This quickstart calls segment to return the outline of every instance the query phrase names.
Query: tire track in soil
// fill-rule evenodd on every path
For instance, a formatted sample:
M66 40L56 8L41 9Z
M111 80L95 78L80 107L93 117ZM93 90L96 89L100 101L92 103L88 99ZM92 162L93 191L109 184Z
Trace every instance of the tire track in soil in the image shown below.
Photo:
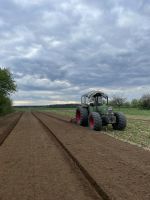
M55 200L75 200L79 199L84 200L103 200L95 191L88 182L83 175L69 157L56 142L53 137L48 136L48 130L30 113L24 113L18 124L16 126L12 131L12 133L8 139L2 146L0 153L0 195L0 199L7 200Z
M19 118L18 116L16 120L15 120L10 124L9 124L7 129L1 134L0 135L0 147L2 145L7 138L11 133L15 127L16 127L20 120L23 114L23 113L24 112L20 113ZM10 117L12 117L11 115Z
M37 116L36 115L35 113L32 113L38 120L49 133L57 142L61 147L68 155L79 169L84 176L87 180L89 183L98 194L103 200L110 200L113 199L108 196L108 195L100 186L96 181L90 174L82 165L78 160L69 150L59 139L51 129ZM62 119L63 123L65 121L66 123L66 121Z

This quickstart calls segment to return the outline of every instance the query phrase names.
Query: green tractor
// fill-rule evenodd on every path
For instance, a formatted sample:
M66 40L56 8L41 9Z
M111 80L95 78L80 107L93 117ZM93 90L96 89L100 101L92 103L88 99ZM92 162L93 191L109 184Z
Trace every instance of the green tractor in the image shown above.
M118 112L113 112L113 111L112 107L109 107L108 104L108 96L102 92L100 91L92 91L86 94L81 97L81 105L77 107L76 112L76 123L82 126L89 126L92 130L96 130L97 131L101 130L103 126L107 126L108 124L112 124L113 129L117 130L121 130L125 129L127 123L126 118L122 113Z

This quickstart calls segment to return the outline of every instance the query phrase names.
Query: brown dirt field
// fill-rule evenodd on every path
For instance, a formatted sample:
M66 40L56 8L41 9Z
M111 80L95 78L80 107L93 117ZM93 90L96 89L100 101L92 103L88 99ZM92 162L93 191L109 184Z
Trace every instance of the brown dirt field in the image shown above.
M41 113L35 113L55 134L80 162L89 172L94 178L104 191L109 195L110 199L123 199L150 200L150 152L143 149L115 139L107 135L97 132L92 131L86 128L80 127L74 124L65 123L56 119L47 116Z
M15 128L8 137L0 148L0 199L3 200L79 200L96 200L101 199L85 178L83 175L66 154L54 140L53 138L49 136L47 131L31 113L24 113L19 122Z

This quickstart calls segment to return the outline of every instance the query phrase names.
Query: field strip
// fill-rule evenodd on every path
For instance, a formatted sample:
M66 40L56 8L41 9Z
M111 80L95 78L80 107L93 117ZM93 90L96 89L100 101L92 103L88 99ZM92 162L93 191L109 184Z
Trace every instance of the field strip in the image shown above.
M89 173L81 164L76 158L69 150L60 140L55 134L41 119L34 113L32 113L38 120L47 130L55 139L57 142L61 147L68 155L76 165L79 169L90 184L95 190L103 200L111 200L112 198L108 196L108 195L102 188L94 179ZM65 122L64 121L68 123L66 120L61 120L61 121Z
M23 112L21 112L21 113L17 119L10 125L6 131L4 131L4 133L0 135L0 146L3 144L6 139L11 133L19 122L23 114Z
M150 151L150 148L146 147L143 146L137 143L133 142L132 141L120 138L117 138L113 136L113 135L106 131L102 131L103 133L104 134L105 134L111 137L112 138L116 139L116 140L131 144L132 145L137 146L144 149L144 150L149 151ZM66 119L62 119L63 116L61 114L60 118L58 115L60 114L56 113L52 113L38 112L41 113L47 116L51 117L55 119L66 123L70 123L70 121ZM131 118L130 120L138 121L140 119L133 119ZM140 120L146 122L150 122L150 120Z
M58 113L57 115L56 113L57 117L56 115L55 117L55 113L50 113L42 112L38 112L41 113L47 116L52 117L56 119L66 123L70 123L70 121L66 119L62 119L63 116L58 117Z
M48 115L46 117L45 113L35 112L35 113L55 135L71 153L82 165L103 189L110 198L114 197L124 199L130 199L134 196L135 200L139 195L142 200L148 195L149 190L147 187L149 184L149 152L137 147L115 139L106 134L101 133L93 132L87 128L80 127L70 123L68 121L64 123L64 117L63 121L55 117ZM137 183L132 185L131 182ZM140 190L136 189L140 187Z

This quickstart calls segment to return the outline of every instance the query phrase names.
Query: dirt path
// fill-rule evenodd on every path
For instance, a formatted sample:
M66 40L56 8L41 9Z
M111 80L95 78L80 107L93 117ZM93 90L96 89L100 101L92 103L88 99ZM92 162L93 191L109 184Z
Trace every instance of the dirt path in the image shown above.
M0 199L3 200L68 200L92 200L92 199L96 200L101 199L91 187L82 174L72 162L69 158L55 142L52 138L48 136L47 132L41 125L37 120L31 113L25 113L21 118L19 122L7 139L0 148Z
M38 113L37 115L56 135L76 157L88 170L98 183L110 197L114 197L114 199L123 199L150 200L150 152L144 150L135 146L116 140L109 136L91 131L85 128L80 127L73 124L65 123L56 119L46 116L42 114Z

